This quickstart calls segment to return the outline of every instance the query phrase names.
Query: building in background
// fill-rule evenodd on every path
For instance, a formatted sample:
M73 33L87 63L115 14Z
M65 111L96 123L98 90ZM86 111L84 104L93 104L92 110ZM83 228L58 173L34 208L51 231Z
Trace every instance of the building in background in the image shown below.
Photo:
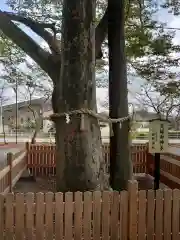
M47 133L53 129L53 123L48 120L44 120L43 122L43 117L46 117L52 114L53 110L52 112L51 99L47 100L43 98L39 98L35 99L31 99L31 105L29 101L23 101L18 103L17 125L20 132L28 131L29 128L29 131L32 125L33 125L34 119L33 112L29 109L29 105L36 112L38 116L41 121L41 130L45 133ZM5 130L10 132L15 131L16 127L16 105L14 102L13 104L9 104L2 106L0 113L0 116L2 112L2 116L4 120ZM138 122L139 120L141 123L141 129L147 129L149 124L149 120L155 119L158 117L156 113L149 112L144 110L137 110L134 115L134 120ZM102 134L104 137L109 136L109 128L108 124L100 122L100 126L102 130ZM180 130L178 122L172 118L170 120L170 127L171 129ZM105 111L100 113L103 114L101 115L108 116L108 111ZM0 129L2 133L2 121L0 121Z
M28 126L33 125L34 122L35 124L34 112L41 120L41 127L43 130L43 121L42 117L45 111L46 112L47 112L52 109L51 106L51 102L50 100L46 100L43 98L38 98L40 99L35 99L31 100L31 105L29 101L18 102L18 107L17 122L18 130L20 131L24 131L28 129ZM4 120L4 124L6 129L8 129L9 132L13 131L16 127L16 105L15 103L13 104L9 104L2 107L2 116ZM2 129L1 125L0 129Z

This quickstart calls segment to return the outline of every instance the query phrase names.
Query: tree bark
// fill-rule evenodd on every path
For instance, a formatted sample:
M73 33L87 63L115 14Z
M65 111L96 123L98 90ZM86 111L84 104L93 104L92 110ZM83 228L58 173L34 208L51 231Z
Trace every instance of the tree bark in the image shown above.
M52 97L54 113L60 113L82 108L96 110L95 85L95 30L94 26L95 10L95 0L78 0L74 1L70 0L65 0L63 7L62 40L61 64L60 79L57 80L54 86L53 99ZM65 118L55 118L57 154L56 158L57 184L57 191L82 191L100 189L104 189L105 186L108 186L105 174L105 166L102 154L100 128L98 122L98 120L88 115L84 115L84 129L80 129L82 117L81 115L74 115L70 117L70 121L67 125Z
M124 117L128 115L128 102L127 75L126 64L125 47L124 24L125 20L124 15L125 0L109 0L108 3L108 33L109 55L109 99L110 117L115 118ZM115 190L122 190L127 188L128 181L132 176L132 166L130 158L129 130L129 122L127 121L122 124L121 128L119 123L113 125L113 129L114 135L110 139L110 183L111 187Z

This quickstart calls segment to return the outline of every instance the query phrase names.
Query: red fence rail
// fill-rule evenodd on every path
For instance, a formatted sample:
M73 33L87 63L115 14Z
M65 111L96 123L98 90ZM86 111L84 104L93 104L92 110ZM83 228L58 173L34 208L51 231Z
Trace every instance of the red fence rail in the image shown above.
M160 164L160 181L169 187L173 189L176 188L180 189L180 160L177 160L177 156L176 155L174 159L173 156L174 155L166 153L168 154L163 154L161 155ZM154 170L154 155L148 153L147 156L147 173L152 176L153 176Z
M56 145L54 144L48 144L50 145L44 144L45 145L39 144L27 144L27 165L28 167L31 171L32 175L37 176L54 176L56 173ZM133 163L133 167L134 173L145 173L146 171L147 145L145 144L140 144L138 145L132 145L131 150L131 155ZM103 152L108 172L109 164L109 144L103 144Z
M55 159L56 151L56 145L54 144L45 145L39 144L27 144L27 165L31 172L33 176L38 177L51 177L56 175L56 157ZM176 188L180 188L180 157L168 153L161 155L160 167L161 177L161 182L173 189ZM148 144L135 144L131 146L131 157L133 164L133 172L137 174L142 173L148 174L152 176L154 175L154 156L148 153ZM109 168L109 144L103 144L103 152L107 168L107 172Z
M0 171L0 192L6 192L8 188L10 192L16 181L20 178L20 174L24 171L26 167L30 169L31 172L34 177L52 177L56 175L56 148L55 144L31 144L27 143L26 151L14 155L12 154L8 154L8 165ZM168 153L161 155L160 168L161 178L161 182L170 187L171 188L180 188L180 157L173 154ZM144 173L153 176L154 172L154 156L148 153L148 148L147 144L135 144L131 146L131 156L133 164L133 169L134 173ZM103 144L103 152L107 168L108 171L109 167L109 144ZM27 157L24 157L25 153ZM22 159L22 154L24 154L23 157ZM19 160L19 155L21 156Z

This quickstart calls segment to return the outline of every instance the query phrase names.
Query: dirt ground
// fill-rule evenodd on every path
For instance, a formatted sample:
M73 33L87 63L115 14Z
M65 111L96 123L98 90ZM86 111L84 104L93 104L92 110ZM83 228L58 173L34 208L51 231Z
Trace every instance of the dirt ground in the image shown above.
M18 192L24 193L31 192L35 192L33 193L40 192L55 192L56 187L55 186L55 180L53 179L46 179L38 178L34 179L30 177L31 178L21 179L18 181L13 189L13 192L17 193Z
M23 178L19 180L13 190L15 193L19 192L23 193L32 192L36 193L37 192L44 192L42 193L49 192L56 192L55 179L49 179L35 178L37 179L29 178ZM139 176L141 177L136 177L136 179L138 182L139 188L140 190L144 190L153 189L153 179L147 176ZM167 188L168 187L161 183L160 186L161 189Z

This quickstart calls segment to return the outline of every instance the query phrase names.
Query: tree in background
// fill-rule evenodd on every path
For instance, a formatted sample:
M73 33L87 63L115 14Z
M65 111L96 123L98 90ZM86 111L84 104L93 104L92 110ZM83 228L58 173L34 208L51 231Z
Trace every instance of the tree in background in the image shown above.
M26 121L26 122L25 126L27 130L28 128L34 131L33 135L31 141L32 145L33 144L36 142L36 138L38 133L39 132L43 121L41 115L40 117L40 112L36 112L38 111L32 105L32 101L35 93L38 94L38 82L36 83L33 78L33 81L29 80L28 82L26 79L25 84L23 91L24 90L26 91L22 93L24 95L24 99L28 102L28 108L31 113L32 117L31 120Z
M154 87L152 83L146 83L141 86L141 93L137 93L136 95L136 99L141 105L141 109L145 108L152 112L156 113L157 117L164 119L169 120L176 126L178 125L180 114L180 99L179 88L177 85L175 88L171 88L171 92L169 87L167 91L159 86L159 90L157 87L157 82Z
M6 83L4 80L2 84L1 82L0 93L0 121L1 133L3 133L4 144L8 143L6 141L5 125L3 113L3 105L10 99L6 96L4 96L4 94L6 87Z

